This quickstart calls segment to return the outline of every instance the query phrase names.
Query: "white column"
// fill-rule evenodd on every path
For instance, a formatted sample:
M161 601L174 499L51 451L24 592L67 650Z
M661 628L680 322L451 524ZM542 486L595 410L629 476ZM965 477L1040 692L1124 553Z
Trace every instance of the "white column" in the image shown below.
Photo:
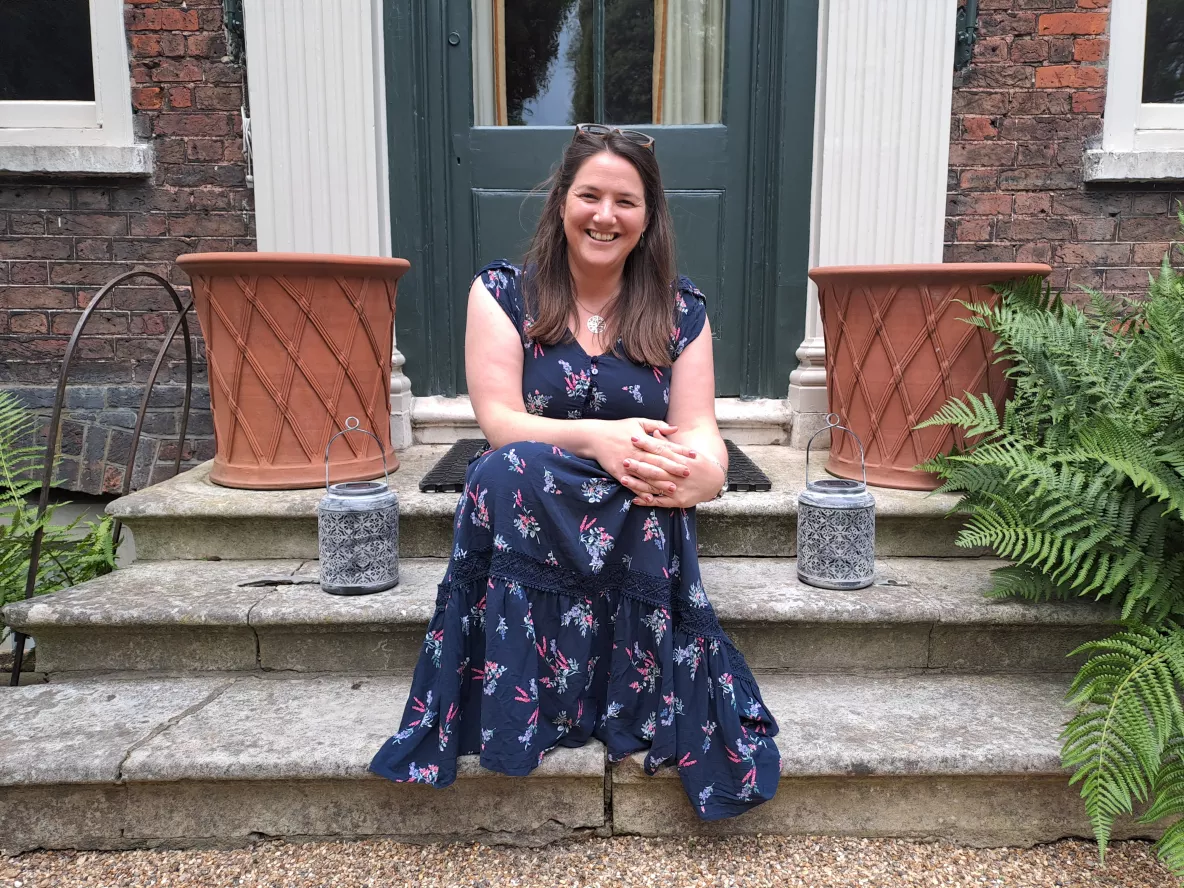
M261 251L317 252L369 256L391 255L382 15L382 0L246 0L244 12L258 247ZM393 345L392 440L397 448L410 444L410 382L402 373L403 357Z
M810 265L925 263L942 261L947 181L956 0L822 0L820 9ZM792 444L799 445L821 424L826 411L824 348L816 287L809 285L805 339L797 352L800 365L790 376L790 400L796 413Z

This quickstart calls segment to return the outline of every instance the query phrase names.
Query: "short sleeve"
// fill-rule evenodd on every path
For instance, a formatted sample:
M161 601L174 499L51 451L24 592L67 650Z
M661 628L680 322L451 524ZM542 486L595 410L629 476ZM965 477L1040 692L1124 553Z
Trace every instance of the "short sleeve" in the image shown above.
M676 360L690 343L701 333L706 323L707 314L705 297L687 277L679 277L676 287L675 302L676 311L671 338L671 360Z
M506 260L496 260L480 270L474 280L481 279L487 290L511 320L521 334L523 330L523 306L520 286L521 278L521 269Z

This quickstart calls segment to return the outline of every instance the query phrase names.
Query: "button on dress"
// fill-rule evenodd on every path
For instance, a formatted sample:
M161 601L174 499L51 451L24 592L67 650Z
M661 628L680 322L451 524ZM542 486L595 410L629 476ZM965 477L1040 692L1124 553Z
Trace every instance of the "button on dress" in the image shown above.
M380 748L369 768L390 780L448 786L456 779L458 755L479 755L482 767L509 775L527 775L556 746L578 747L594 736L605 745L612 762L643 750L646 773L675 766L694 811L705 821L734 816L774 796L781 760L773 738L778 728L743 657L720 627L699 574L694 510L633 506L634 495L592 460L545 443L519 441L480 455L469 465L454 521L454 548L426 634L399 730ZM478 276L521 334L524 352L523 397L528 413L559 419L644 417L665 420L671 368L641 365L614 354L588 356L573 336L553 347L533 342L523 295L523 271L502 260L485 267ZM672 292L672 360L705 328L705 299L688 279L681 277Z

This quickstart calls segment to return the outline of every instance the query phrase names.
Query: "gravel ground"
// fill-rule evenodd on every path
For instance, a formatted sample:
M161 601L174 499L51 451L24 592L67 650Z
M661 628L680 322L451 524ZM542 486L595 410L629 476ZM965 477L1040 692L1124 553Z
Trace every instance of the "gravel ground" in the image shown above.
M863 886L889 888L896 886L1007 886L1011 888L1087 888L1178 888L1178 884L1157 861L1149 843L1115 843L1102 866L1092 842L1066 841L1030 849L976 849L888 840L761 837L724 840L652 840L622 837L572 842L534 849L460 845L410 845L381 840L295 844L269 842L234 851L41 852L0 860L0 888L47 888L51 886L171 886L175 888L302 888L308 886L396 886L499 888L503 886L551 888L725 886L729 888Z

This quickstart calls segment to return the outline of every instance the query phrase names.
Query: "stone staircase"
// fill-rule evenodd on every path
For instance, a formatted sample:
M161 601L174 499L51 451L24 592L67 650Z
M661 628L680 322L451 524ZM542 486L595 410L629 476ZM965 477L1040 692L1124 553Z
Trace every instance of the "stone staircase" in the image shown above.
M554 750L529 778L505 778L469 762L450 789L388 783L365 770L373 752L396 729L448 551L456 495L418 493L417 482L446 447L421 445L405 452L395 480L401 503L402 585L388 593L354 598L327 596L316 586L316 491L246 492L214 487L205 466L111 504L135 533L138 563L88 584L4 609L4 620L37 639L37 666L49 683L0 692L0 848L95 848L242 843L260 837L393 837L415 841L454 839L539 843L579 834L824 834L948 839L975 844L1027 844L1090 832L1077 791L1060 767L1058 733L1068 713L1062 699L1077 664L1065 655L1083 641L1106 634L1110 611L1087 603L1037 605L984 598L995 561L954 548L953 497L877 490L877 585L851 593L813 589L797 582L793 559L796 501L803 479L802 452L778 446L744 448L775 482L769 493L728 494L699 508L703 577L720 621L745 654L781 727L782 779L776 799L737 819L705 824L696 819L673 768L647 778L637 758L609 766L602 745ZM1141 834L1126 824L1115 835Z

